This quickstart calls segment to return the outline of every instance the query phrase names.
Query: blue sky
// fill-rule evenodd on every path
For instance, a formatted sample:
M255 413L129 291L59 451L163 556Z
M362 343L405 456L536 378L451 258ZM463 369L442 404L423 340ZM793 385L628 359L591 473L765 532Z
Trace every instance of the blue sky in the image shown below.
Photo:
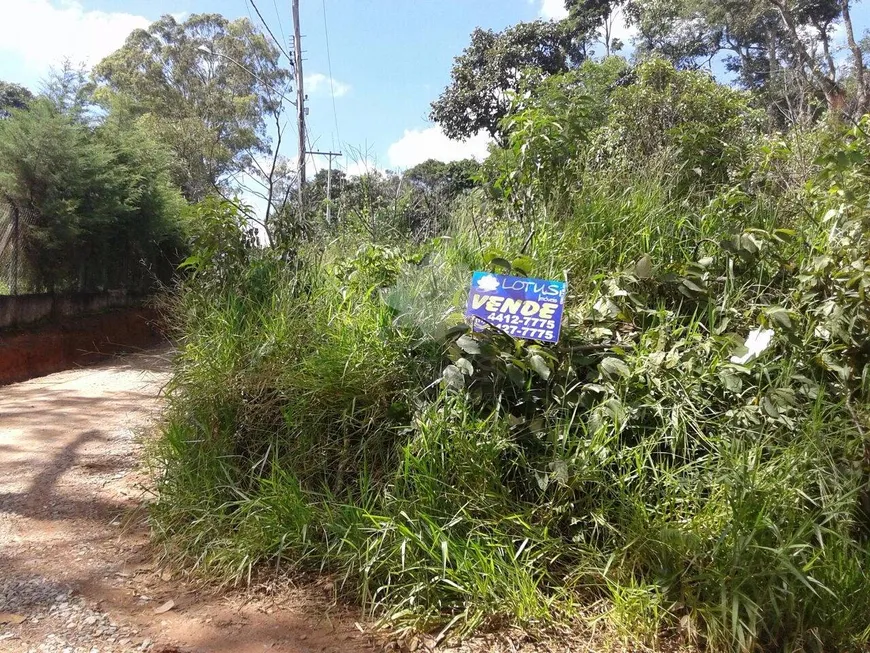
M563 10L560 0L325 0L335 103L334 116L324 26L324 0L301 0L301 17L310 113L309 131L314 149L337 149L367 153L370 165L386 168L406 168L432 156L446 160L485 153L485 139L481 137L466 143L451 143L427 120L428 106L448 82L452 59L466 46L470 32L477 26L499 30L518 21L555 17ZM219 12L229 17L256 17L247 0L0 0L0 78L36 89L51 64L57 65L66 55L74 61L95 62L122 44L126 34L168 12L180 16L202 12ZM290 34L289 0L254 0L279 39ZM870 25L870 3L857 2L853 12L859 34ZM350 156L343 163L356 170Z
M335 117L328 78L330 68L327 55L323 0L301 0L301 17L310 113L308 130L315 149L367 152L370 162L382 168L406 168L429 155L447 158L486 152L483 137L464 144L450 143L427 119L429 104L448 82L452 59L467 45L469 34L477 26L497 29L541 15L541 0L325 0L335 103ZM182 15L211 11L231 18L256 16L247 0L0 0L0 78L36 89L51 64L57 65L64 56L93 63L122 44L127 32L167 13ZM279 40L291 33L290 0L254 0ZM344 162L354 167L350 156Z

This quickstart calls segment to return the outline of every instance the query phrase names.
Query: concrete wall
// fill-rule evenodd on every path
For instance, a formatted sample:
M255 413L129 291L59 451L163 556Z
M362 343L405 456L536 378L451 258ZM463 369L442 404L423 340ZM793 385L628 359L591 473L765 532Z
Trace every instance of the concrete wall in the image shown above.
M62 324L65 319L108 311L114 309L141 305L142 297L128 295L125 291L109 291L101 293L58 294L4 295L0 296L0 329L19 329L39 323L52 322Z

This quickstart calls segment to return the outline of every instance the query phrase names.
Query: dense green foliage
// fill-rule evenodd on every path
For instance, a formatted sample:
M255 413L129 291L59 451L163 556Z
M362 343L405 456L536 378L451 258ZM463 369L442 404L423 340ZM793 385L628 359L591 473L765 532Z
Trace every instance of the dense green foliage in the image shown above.
M870 447L867 443L870 343L868 204L870 197L870 122L845 127L833 117L810 128L767 134L749 96L653 58L621 86L625 62L588 63L516 96L501 124L507 149L495 151L476 178L483 187L460 194L432 232L407 229L384 180L370 175L340 186L345 215L322 239L311 233L288 237L287 248L258 249L231 204L202 205L192 275L170 302L180 348L167 419L155 455L160 471L154 523L166 546L205 573L241 580L262 562L287 570L333 572L339 590L391 624L462 634L486 624L516 623L530 630L594 615L634 641L682 639L710 650L858 650L869 642ZM461 319L470 272L476 268L569 281L569 295L561 342L554 346L513 339L499 331L471 334ZM412 182L425 187L444 173L431 163L415 171Z
M197 201L227 185L227 178L251 167L251 157L270 151L266 134L266 118L280 118L290 73L280 65L280 49L246 19L231 21L218 14L193 14L181 24L168 14L145 29L132 32L123 47L99 63L94 70L94 78L99 83L98 95L104 102L117 93L129 101L131 110L142 117L154 134L174 151L174 178L188 200Z
M536 84L550 76L575 70L603 44L606 59L624 46L614 34L614 25L620 21L634 29L636 57L642 60L650 56L666 58L680 68L696 69L719 57L743 89L753 91L753 103L766 111L770 123L778 128L817 118L824 109L857 118L870 109L870 79L865 70L865 45L856 34L851 15L851 0L566 0L569 17L556 23L521 23L499 33L476 29L469 45L455 60L450 84L432 105L431 117L452 137L466 137L482 131L490 132L503 146L506 134L501 130L501 121L508 112L510 92L516 91L524 84ZM838 34L845 34L849 57L838 63Z
M393 239L419 241L436 234L446 225L452 208L462 193L479 185L480 164L471 159L446 163L433 160L426 161L402 173L374 169L359 175L349 176L340 171L332 171L331 201L327 202L328 170L319 170L304 188L304 210L300 219L298 205L292 202L285 204L273 221L274 240L279 248L293 245L294 239L301 234L308 238L317 238L332 231L339 222L345 231L354 231L372 240ZM330 210L328 221L326 214L327 204Z
M595 621L612 635L650 646L681 643L711 651L856 651L870 646L870 142L864 47L853 34L849 1L568 0L566 20L474 31L431 115L453 138L488 132L494 139L487 161L425 162L403 173L377 170L353 176L321 170L300 189L280 151L289 71L281 65L282 50L246 21L206 14L158 20L89 72L64 64L38 94L0 83L0 202L20 215L27 286L35 290L148 289L180 269L181 282L165 299L179 348L169 407L153 457L159 471L153 524L167 550L203 573L238 581L262 567L332 574L338 591L390 625L453 636L507 624L533 631ZM568 281L569 296L559 344L514 340L496 328L472 334L462 318L469 277L477 269ZM609 56L621 46L611 32L617 11L638 31L635 61ZM241 174L257 180L266 209L262 217L233 197ZM737 81L728 87L696 67L708 57L722 55ZM835 61L834 32L842 26L849 50L845 63Z
M149 290L157 280L168 282L185 246L185 238L179 217L183 207L182 197L169 178L171 159L167 149L121 111L111 111L99 126L91 127L81 122L81 104L70 104L70 113L62 113L51 99L41 98L31 101L26 109L12 109L8 118L0 120L0 191L4 207L21 215L19 253L23 285L32 291L94 290L125 288L137 291Z
M12 109L22 109L26 107L33 98L33 94L27 89L17 84L0 81L0 117L8 117L9 113Z
M863 68L863 48L852 40L849 45L853 69L846 75L835 59L838 46L836 36L839 27L848 35L853 31L849 0L812 0L808 2L789 0L646 0L642 2L626 0L626 10L640 32L638 44L643 50L656 52L684 64L719 55L745 88L757 91L756 99L767 108L772 119L779 122L786 113L792 118L805 111L813 112L820 103L837 110L845 109L858 115L868 109L866 83ZM857 86L847 98L846 84ZM807 94L816 97L806 104Z
M280 64L281 49L245 19L232 21L215 14L194 14L181 23L168 15L129 36L123 47L100 62L92 72L67 62L52 70L37 97L21 86L0 82L0 289L24 292L118 289L146 291L171 282L178 264L186 255L185 200L200 201L216 194L230 199L242 190L240 176L268 189L266 216L258 216L246 206L245 222L258 221L271 242L271 216L283 210L292 189L285 161L278 156L289 71ZM267 120L278 129L275 144L267 135Z
M452 73L452 82L432 105L431 118L442 126L446 134L452 138L464 138L484 130L499 141L505 137L500 125L510 106L509 92L518 90L521 83L530 84L534 78L566 72L572 64L580 63L586 55L574 37L573 30L566 25L539 21L534 23L522 23L497 33L490 30L476 29L471 36L471 44L455 61Z

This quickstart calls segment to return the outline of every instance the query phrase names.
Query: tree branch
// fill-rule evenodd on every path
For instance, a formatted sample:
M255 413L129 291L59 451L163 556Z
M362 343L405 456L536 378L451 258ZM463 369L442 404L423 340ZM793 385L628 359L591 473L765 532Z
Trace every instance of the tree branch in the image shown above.
M794 49L802 65L808 69L813 79L821 89L825 96L829 109L834 110L840 110L844 103L844 93L842 88L833 80L821 71L798 34L796 23L791 11L786 5L785 0L770 0L771 4L776 7L793 42Z
M863 113L867 111L867 103L868 96L865 71L863 59L863 52L855 39L854 31L850 11L849 0L840 0L842 15L846 32L848 45L852 53L858 87L858 112Z

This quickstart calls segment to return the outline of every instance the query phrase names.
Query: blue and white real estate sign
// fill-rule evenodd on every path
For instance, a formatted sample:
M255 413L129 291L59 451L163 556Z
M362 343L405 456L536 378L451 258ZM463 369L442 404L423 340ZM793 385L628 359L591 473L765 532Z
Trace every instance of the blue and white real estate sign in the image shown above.
M567 286L565 282L500 275L478 271L473 273L465 317L471 318L474 331L482 331L489 326L499 329L514 337L556 343L559 338Z

